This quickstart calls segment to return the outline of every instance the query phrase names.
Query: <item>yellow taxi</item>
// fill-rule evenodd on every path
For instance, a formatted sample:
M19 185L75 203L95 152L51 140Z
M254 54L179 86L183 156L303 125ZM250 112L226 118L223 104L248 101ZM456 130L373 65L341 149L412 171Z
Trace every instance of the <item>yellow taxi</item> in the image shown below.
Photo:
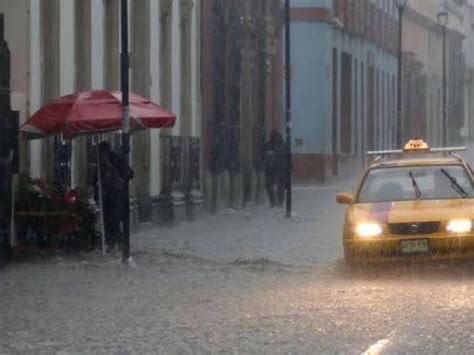
M356 263L391 258L402 258L418 256L440 257L445 258L474 256L474 202L473 173L468 163L456 153L466 148L431 148L422 140L415 139L408 142L403 150L368 152L369 155L375 158L364 174L354 194L342 193L337 195L337 203L348 205L343 230L343 241L345 260L350 263Z

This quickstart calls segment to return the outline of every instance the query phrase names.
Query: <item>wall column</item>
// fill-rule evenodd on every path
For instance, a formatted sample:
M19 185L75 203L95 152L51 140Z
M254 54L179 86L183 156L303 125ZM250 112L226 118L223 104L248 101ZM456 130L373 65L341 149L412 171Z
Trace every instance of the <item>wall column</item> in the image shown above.
M59 90L61 96L73 93L75 88L75 76L74 72L75 66L74 29L74 0L61 0L59 4L60 20L59 30L60 32L59 38L60 42L60 86ZM61 178L61 182L73 187L76 185L76 177L75 165L72 156L72 141L57 142L56 147L58 156L55 164L59 164Z
M180 33L181 85L181 113L180 118L181 136L188 137L192 135L192 90L191 67L191 38L192 12L194 5L194 0L180 0Z
M29 86L28 105L27 116L31 115L39 109L41 105L41 84L42 80L41 59L41 35L42 31L41 24L40 3L35 0L30 0L29 5L29 21L30 25L29 32ZM42 140L35 140L30 142L30 168L29 172L32 177L40 177L42 174L41 155L42 151Z
M105 18L104 22L105 32L105 42L104 65L105 76L104 85L107 90L119 90L120 84L120 47L119 49L120 41L120 2L117 0L105 0L104 5L104 10Z
M132 43L131 64L132 62L132 87L134 92L142 96L146 97L150 96L150 8L149 0L135 0L131 3L132 7L131 15ZM133 148L132 153L133 167L135 171L135 177L133 181L133 185L138 204L139 217L141 221L151 221L151 215L150 176L150 131L147 130L134 133L133 140Z
M91 89L91 34L91 0L75 0L75 37L74 37L76 61L75 79L75 88L77 92ZM86 187L88 182L87 142L87 136L82 136L77 138L73 142L73 153L74 169L76 172L75 176L76 185Z
M103 1L91 0L90 10L91 24L91 36L90 40L91 46L91 89L99 90L104 88L105 71L104 64L109 65L104 61L105 57L105 24L104 3Z
M161 0L160 3L160 88L161 106L169 110L171 109L172 100L171 97L172 81L171 70L172 52L171 38L172 10L172 0Z
M159 56L159 80L160 106L171 111L172 105L172 32L173 6L173 0L160 0L159 17L159 33L160 37ZM159 223L169 223L173 221L174 217L172 199L171 194L172 190L169 171L170 150L165 135L170 134L171 129L163 129L160 133L160 141L154 143L160 145L159 152L161 183L159 196L153 199L153 203L157 206L156 216L153 220Z
M192 205L191 183L192 185L190 160L191 150L192 122L192 89L191 66L192 55L191 40L191 35L192 15L194 4L194 0L180 0L180 55L181 73L180 118L179 122L181 135L184 139L183 144L184 151L182 155L183 159L182 166L185 200L187 205Z
M257 57L255 54L255 43L253 37L253 33L255 29L255 23L257 16L252 10L254 6L250 2L245 2L244 11L244 17L246 22L243 26L244 35L242 46L242 61L241 65L242 71L241 83L240 122L240 151L242 190L241 202L243 207L250 200L252 173L252 127L255 121L255 107L254 103L255 89L254 75L255 71L255 64Z
M43 78L42 83L42 104L46 103L60 94L60 32L59 28L60 20L60 8L59 0L50 0L40 2L40 21L42 30L41 37L41 50ZM54 150L54 138L48 138L44 140L42 147L42 164L43 166L42 177L52 181L54 174L54 163L55 159Z

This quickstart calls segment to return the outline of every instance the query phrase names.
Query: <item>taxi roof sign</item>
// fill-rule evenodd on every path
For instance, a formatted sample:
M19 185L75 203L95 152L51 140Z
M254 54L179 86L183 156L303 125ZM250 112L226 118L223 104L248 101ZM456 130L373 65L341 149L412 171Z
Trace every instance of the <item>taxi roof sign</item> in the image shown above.
M429 147L427 143L424 140L420 139L412 139L407 142L403 149L405 152L412 151L429 151Z
M468 149L465 147L452 147L430 148L428 144L422 139L410 139L405 145L403 149L397 150L370 151L366 153L369 156L377 156L378 158L377 160L384 156L389 155L409 153L448 153L452 155L456 152L465 151Z

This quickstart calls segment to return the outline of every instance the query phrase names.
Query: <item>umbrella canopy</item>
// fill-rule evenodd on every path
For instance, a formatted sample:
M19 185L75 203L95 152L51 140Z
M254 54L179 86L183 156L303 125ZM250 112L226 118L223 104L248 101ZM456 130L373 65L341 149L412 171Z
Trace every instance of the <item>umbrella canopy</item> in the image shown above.
M30 139L40 138L55 134L62 134L67 138L72 138L78 135L89 133L96 133L122 129L122 97L121 92L115 91L94 90L69 95L57 98L44 106L38 111L25 123L21 127L21 131ZM137 130L151 128L167 128L175 126L176 116L145 98L134 94L130 94L130 124L131 130Z

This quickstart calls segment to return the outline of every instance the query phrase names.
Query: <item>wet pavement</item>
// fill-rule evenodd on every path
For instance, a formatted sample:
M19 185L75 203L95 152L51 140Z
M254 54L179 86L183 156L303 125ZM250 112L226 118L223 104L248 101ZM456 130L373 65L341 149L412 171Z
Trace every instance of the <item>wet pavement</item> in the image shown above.
M133 238L134 267L123 266L116 257L92 254L79 258L61 258L12 264L0 271L0 354L54 354L231 353L330 353L359 354L395 353L474 353L474 264L465 262L436 264L388 265L362 270L350 271L343 265L340 235L343 210L333 202L334 195L343 188L339 186L301 187L295 190L295 216L290 220L284 218L283 211L253 205L242 211L229 210L169 229L159 229L143 232Z

